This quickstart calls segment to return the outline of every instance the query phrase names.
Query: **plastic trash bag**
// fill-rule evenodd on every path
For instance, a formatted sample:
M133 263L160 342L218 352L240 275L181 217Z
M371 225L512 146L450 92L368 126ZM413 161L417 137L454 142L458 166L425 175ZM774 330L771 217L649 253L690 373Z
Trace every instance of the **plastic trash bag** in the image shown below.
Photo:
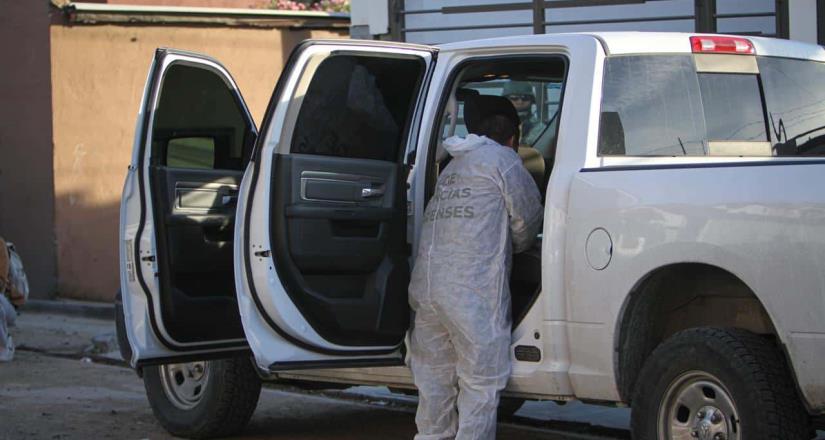
M19 256L13 243L4 241L0 236L0 294L4 294L9 300L14 307L20 307L25 303L29 295L29 286L26 274L23 265L22 260Z
M0 295L0 362L12 361L15 349L13 341L8 328L14 326L17 313L15 309L4 295Z
M16 308L22 306L28 298L29 292L28 280L23 267L22 261L12 243L7 243L0 237L0 362L13 360L14 352L14 344L9 330L15 323L17 315Z

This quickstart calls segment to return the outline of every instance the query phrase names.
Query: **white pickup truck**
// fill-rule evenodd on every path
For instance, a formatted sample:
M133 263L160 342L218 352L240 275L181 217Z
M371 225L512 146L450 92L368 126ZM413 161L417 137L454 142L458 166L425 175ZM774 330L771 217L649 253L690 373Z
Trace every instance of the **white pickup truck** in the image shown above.
M825 193L815 189L825 177L825 49L777 39L668 33L595 33L515 37L449 44L437 47L354 40L304 42L292 53L274 91L261 128L257 129L228 70L210 57L168 49L158 49L147 81L122 200L120 232L121 302L118 317L124 357L141 373L156 417L173 434L191 437L228 435L243 428L256 406L262 379L316 386L381 385L413 391L403 343L410 323L406 289L425 209L446 156L440 143L448 136L464 134L463 109L469 95L506 93L517 85L529 107L523 123L532 127L519 152L544 196L545 222L535 249L515 256L512 277L512 377L505 394L509 399L577 400L632 406L632 431L636 439L809 439L825 412Z

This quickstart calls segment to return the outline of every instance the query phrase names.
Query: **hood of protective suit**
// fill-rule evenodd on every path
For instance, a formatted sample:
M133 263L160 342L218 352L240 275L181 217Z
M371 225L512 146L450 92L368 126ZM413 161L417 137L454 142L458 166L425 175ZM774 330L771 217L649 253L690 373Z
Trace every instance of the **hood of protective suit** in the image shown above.
M493 145L501 147L501 145L485 136L479 136L475 134L469 134L467 137L463 138L459 136L453 136L446 139L443 143L445 149L452 157L457 157L477 149L486 145Z

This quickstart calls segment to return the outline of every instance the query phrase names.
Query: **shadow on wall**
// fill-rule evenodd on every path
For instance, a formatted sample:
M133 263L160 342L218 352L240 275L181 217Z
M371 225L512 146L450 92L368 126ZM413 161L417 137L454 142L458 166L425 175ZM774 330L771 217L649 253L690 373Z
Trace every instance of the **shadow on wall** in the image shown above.
M119 202L105 203L97 203L90 201L79 192L55 196L56 211L72 212L54 225L57 239L58 269L59 276L57 290L59 296L97 301L112 301L119 287L119 253L118 249L119 211Z
M118 241L119 201L126 170L131 154L136 112L155 47L171 47L204 53L220 60L233 75L258 127L284 64L295 46L305 39L346 37L342 31L283 28L271 29L179 26L73 26L53 25L51 29L53 93L54 161L54 227L57 250L57 294L62 297L111 302L119 287Z
M291 54L295 47L305 40L313 38L312 30L296 30L295 31L282 34L281 46L282 60L282 66L285 66ZM320 38L329 38L329 36L320 36ZM273 81L272 86L274 90L275 83Z

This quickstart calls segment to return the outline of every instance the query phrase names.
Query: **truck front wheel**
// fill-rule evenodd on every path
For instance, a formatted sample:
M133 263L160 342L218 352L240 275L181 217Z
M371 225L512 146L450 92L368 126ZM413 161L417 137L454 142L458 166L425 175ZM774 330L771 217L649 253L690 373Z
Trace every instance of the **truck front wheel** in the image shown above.
M694 328L677 333L659 346L646 361L637 381L633 397L631 422L634 440L670 439L729 440L775 439L800 440L809 438L808 417L797 394L784 358L772 341L744 330L715 328Z
M144 368L144 383L148 399L156 418L167 431L176 436L190 438L208 438L228 436L237 433L245 427L252 415L259 399L261 382L248 358L227 359L163 365Z

